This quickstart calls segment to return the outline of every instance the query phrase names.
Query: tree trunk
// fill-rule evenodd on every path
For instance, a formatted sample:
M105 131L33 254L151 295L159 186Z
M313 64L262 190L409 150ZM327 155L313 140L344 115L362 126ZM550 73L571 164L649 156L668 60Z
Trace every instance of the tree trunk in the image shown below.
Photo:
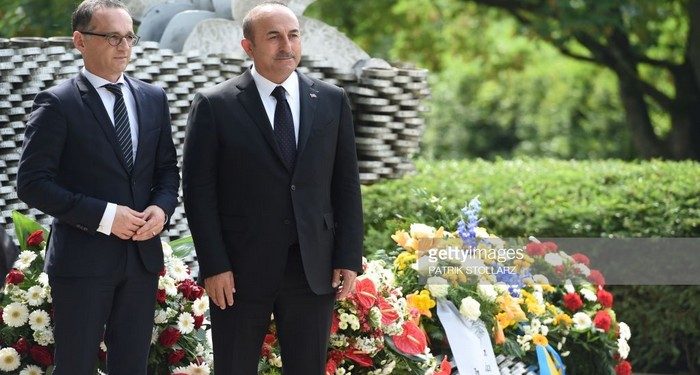
M672 127L667 140L667 145L670 152L670 157L677 160L688 159L700 160L700 90L692 68L686 59L686 63L673 70L674 82L676 90L676 96L670 111Z

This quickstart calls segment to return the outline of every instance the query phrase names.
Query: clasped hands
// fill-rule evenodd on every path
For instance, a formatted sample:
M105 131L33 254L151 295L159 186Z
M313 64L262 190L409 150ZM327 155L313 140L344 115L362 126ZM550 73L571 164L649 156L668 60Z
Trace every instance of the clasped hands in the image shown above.
M118 205L116 211L111 230L114 235L124 240L144 241L157 236L164 228L166 215L163 210L159 207L155 205L151 205L141 212L136 211L126 206Z
M222 310L228 306L232 306L234 302L235 284L233 274L230 270L219 274L208 277L204 281L205 289L212 302ZM345 269L333 269L332 286L336 291L336 300L343 300L354 290L355 280L358 274L354 271Z

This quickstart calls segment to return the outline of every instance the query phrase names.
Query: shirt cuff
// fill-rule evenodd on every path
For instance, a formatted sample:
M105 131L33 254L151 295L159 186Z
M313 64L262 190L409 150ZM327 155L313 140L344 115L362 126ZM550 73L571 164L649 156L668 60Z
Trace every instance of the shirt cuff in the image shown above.
M101 220L98 227L97 231L104 234L108 236L111 234L111 230L116 213L117 204L112 203L108 203Z

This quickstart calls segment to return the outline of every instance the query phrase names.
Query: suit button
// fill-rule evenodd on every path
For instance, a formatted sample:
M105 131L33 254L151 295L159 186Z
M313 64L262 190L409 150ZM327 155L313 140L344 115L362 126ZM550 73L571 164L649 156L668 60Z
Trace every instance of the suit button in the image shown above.
M291 185L291 191L295 191L296 190L296 186L295 185Z

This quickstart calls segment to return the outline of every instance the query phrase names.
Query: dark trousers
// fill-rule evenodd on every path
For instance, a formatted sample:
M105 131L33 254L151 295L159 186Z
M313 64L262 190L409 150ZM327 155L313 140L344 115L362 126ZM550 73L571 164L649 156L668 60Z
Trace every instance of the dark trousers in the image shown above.
M111 275L95 277L63 277L49 276L54 309L55 367L52 375L93 375L97 364L99 344L103 337L108 349L107 360L107 370L110 375L145 375L154 320L155 303L158 275L150 273L145 269L137 253L138 249L130 243L123 264L115 264L115 272Z
M271 300L263 300L234 296L234 305L222 310L211 302L212 335L214 355L214 373L228 375L256 375L263 341L269 325L271 313L273 312L282 353L283 371L284 375L325 375L325 366L332 314L335 298L335 294L317 295L310 289L305 276L298 246L292 246L289 253L282 285L275 298Z

